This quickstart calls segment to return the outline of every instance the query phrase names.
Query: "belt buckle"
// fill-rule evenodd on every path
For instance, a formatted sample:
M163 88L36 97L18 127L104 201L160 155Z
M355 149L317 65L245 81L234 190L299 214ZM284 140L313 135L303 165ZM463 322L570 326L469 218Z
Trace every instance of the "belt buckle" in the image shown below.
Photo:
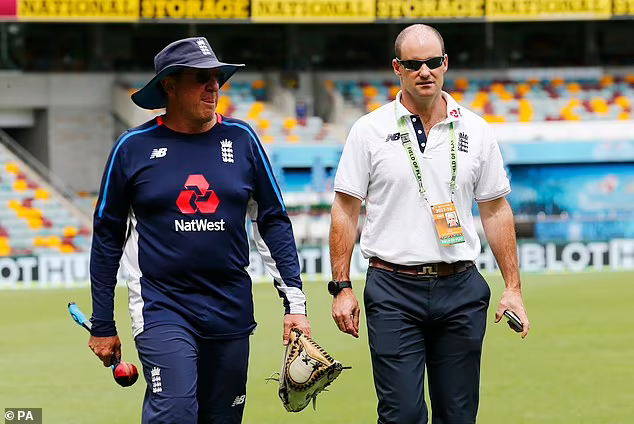
M421 265L417 267L416 271L418 276L437 276L438 274L437 269L434 269L434 266L430 265Z

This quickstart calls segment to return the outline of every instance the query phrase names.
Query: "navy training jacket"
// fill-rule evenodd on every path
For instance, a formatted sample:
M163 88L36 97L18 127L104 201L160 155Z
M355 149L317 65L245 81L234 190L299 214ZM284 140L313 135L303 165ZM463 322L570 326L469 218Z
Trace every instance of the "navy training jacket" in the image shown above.
M247 216L252 222L255 241L288 313L305 314L306 302L302 289L297 251L290 222L267 156L254 131L243 121L218 115L216 124L209 131L199 134L182 134L167 128L159 117L125 132L116 142L107 162L95 211L90 263L92 299L92 335L100 337L116 335L116 329L113 317L114 293L120 261L128 275L129 303L134 337L145 329L163 323L181 324L203 338L231 339L248 335L255 328L251 281L246 269L249 264L249 247L246 225Z

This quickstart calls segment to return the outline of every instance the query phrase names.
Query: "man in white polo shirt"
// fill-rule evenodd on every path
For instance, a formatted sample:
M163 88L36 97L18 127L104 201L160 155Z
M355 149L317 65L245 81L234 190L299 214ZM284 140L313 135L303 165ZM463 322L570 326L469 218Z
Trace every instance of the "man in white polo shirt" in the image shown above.
M340 330L358 338L360 309L350 283L349 272L361 202L365 199L367 216L361 239L361 251L369 260L364 299L378 408L378 423L409 424L427 423L427 407L424 401L424 371L427 366L434 424L475 423L478 407L481 352L490 297L490 288L473 264L481 250L471 211L473 199L477 200L485 232L507 285L494 316L498 323L506 310L514 312L523 323L522 338L528 334L529 325L522 299L512 210L505 198L510 189L499 148L490 127L483 119L458 104L442 87L448 61L441 35L433 28L423 25L413 25L403 30L396 39L393 69L400 79L401 91L395 100L360 118L351 129L336 173L330 244L333 279L328 286L333 297L332 315Z

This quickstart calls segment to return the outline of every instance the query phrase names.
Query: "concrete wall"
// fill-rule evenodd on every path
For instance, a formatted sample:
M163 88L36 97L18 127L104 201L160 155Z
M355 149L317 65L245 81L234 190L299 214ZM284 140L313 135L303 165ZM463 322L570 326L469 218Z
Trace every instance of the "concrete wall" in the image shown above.
M89 191L98 189L106 161L115 139L113 120L109 107L88 107L80 108L72 107L56 106L49 109L49 167L65 182L76 190L82 190Z
M34 117L34 125L23 129L21 136L15 136L15 138L20 140L21 145L47 167L50 165L48 138L49 120L49 114L47 109L35 109L33 113Z
M113 120L111 116L113 83L115 78L115 74L27 74L16 72L0 73L0 109L17 108L36 110L34 126L14 133L18 142L40 161L49 167L51 171L76 190L94 190L98 188L105 162L115 138Z

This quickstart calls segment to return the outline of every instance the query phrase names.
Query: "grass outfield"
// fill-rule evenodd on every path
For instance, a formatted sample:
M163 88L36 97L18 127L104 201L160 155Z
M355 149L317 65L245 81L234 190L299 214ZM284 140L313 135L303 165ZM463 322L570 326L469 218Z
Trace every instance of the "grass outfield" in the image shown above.
M523 341L505 325L493 325L490 318L485 341L479 422L487 424L504 423L631 423L634 416L634 368L630 365L634 354L633 320L630 314L634 297L634 273L606 273L524 276L524 292L532 327L528 338ZM86 345L88 334L71 321L66 309L68 300L75 300L88 314L90 309L89 290L64 290L0 292L0 411L7 407L43 407L44 424L127 424L140 422L140 408L145 387L143 380L127 390L116 386L108 369L101 367ZM305 283L314 337L335 357L354 369L344 372L330 390L318 398L317 411L308 408L293 418L308 424L376 423L376 397L373 389L365 325L359 340L338 332L330 316L330 298L323 284ZM253 338L247 402L244 424L276 424L292 419L279 402L275 383L265 384L264 379L280 368L283 349L281 342L281 303L271 285L256 285L254 290L258 328ZM116 311L125 359L140 365L131 339L125 289L118 289ZM491 318L502 290L501 278L488 277L493 292L490 313Z

